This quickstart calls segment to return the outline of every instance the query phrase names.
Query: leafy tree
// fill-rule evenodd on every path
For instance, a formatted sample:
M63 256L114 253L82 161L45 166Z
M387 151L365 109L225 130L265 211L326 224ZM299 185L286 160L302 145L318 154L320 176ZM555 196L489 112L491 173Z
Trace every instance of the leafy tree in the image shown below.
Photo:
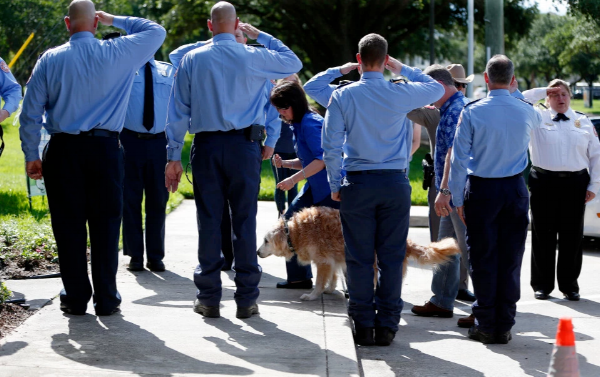
M589 17L593 21L600 25L600 1L596 0L554 0L555 3L567 3L572 11L576 16L578 13Z
M547 36L556 30L562 28L568 20L567 17L550 14L539 14L532 24L529 33L518 42L514 56L515 67L517 76L523 79L526 83L528 89L534 86L539 86L538 77L548 82L555 78L564 76L564 67L559 60L560 51L548 45L554 41L548 41Z

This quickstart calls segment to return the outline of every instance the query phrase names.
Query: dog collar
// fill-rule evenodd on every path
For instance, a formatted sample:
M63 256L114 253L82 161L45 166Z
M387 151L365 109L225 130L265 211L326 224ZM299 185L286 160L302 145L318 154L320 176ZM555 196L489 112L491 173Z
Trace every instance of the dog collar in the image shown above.
M287 237L287 243L289 248L292 253L295 253L295 250L293 246L291 241L290 234L288 226L288 221L284 219L284 231Z

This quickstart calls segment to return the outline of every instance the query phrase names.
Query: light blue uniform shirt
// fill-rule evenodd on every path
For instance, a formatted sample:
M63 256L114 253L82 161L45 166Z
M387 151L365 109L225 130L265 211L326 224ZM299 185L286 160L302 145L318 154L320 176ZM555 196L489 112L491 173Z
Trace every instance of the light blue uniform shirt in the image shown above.
M541 122L541 118L532 105L516 98L510 94L508 90L499 89L490 91L487 97L470 103L462 111L455 137L451 157L451 167L449 179L449 185L454 205L458 207L463 205L467 174L486 178L499 178L513 176L520 173L526 168L528 161L527 153L531 131Z
M3 108L5 110L10 114L14 113L18 109L22 96L22 89L11 72L6 62L0 57L0 97L5 101Z
M150 133L155 134L164 132L166 125L168 103L173 81L175 70L173 66L167 63L150 59L150 63L153 76L154 110L154 126L148 131L143 124L144 103L145 95L145 77L146 63L137 71L135 75L127 109L124 127L129 130L141 133Z
M267 48L258 48L237 43L233 34L224 33L213 36L213 43L190 51L182 59L176 74L173 92L170 99L167 125L168 153L168 160L180 160L186 130L193 134L210 131L226 131L246 128L253 124L265 124L265 110L268 100L266 87L270 79L284 78L302 69L302 64L295 54L279 40L262 31L256 40Z
M325 71L321 72L310 79L309 81L305 83L304 88L305 92L314 100L322 106L326 108L328 107L329 101L333 92L338 86L330 84L333 81L338 78L343 76L338 66L334 68L330 68Z
M270 102L270 93L274 86L269 80L265 85L265 95L267 99L267 102L265 106L265 121L266 135L267 137L264 144L267 146L274 148L280 135L281 127L281 121L277 110ZM176 70L178 68L181 61L187 52L204 46L208 43L205 41L200 41L195 43L184 45L178 48L169 54L169 58Z
M338 192L341 185L341 170L352 171L389 169L407 169L412 142L412 128L411 123L406 116L408 112L436 101L444 94L443 86L429 76L422 73L419 69L403 66L401 74L413 82L404 84L395 84L385 80L381 72L364 72L360 81L341 87L333 92L325 119L323 138L324 159L327 168L329 184L332 192Z
M28 162L39 159L38 147L44 111L47 115L45 127L50 134L61 133L78 134L82 131L98 129L120 132L123 127L135 72L152 57L164 40L166 33L164 28L156 23L145 19L130 17L114 17L113 26L124 29L129 35L105 41L97 40L91 32L81 32L72 35L69 42L48 51L40 58L34 69L23 104L23 110L20 117L20 132L22 147Z

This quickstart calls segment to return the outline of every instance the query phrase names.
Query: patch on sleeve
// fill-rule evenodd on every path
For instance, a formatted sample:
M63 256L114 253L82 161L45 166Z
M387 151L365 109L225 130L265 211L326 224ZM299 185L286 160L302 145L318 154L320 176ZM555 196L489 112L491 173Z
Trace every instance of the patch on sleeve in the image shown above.
M8 66L5 61L0 61L0 69L5 72L8 73L10 73L11 72L9 67Z

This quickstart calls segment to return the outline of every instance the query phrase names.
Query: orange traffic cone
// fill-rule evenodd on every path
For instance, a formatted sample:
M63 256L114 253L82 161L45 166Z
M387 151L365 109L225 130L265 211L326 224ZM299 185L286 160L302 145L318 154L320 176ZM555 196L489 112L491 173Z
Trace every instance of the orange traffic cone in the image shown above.
M548 373L548 377L580 377L577 356L575 348L575 338L573 330L572 319L570 318L560 318L556 338L556 343L553 350Z

